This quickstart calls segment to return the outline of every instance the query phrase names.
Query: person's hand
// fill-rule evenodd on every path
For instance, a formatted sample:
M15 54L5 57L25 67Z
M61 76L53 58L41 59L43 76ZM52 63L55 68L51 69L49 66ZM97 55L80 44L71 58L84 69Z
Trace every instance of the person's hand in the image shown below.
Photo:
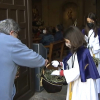
M58 67L59 63L57 60L55 60L51 62L52 66L57 67Z
M45 67L47 65L48 61L49 60L45 59Z
M56 70L52 72L51 75L60 75L60 71L58 70Z

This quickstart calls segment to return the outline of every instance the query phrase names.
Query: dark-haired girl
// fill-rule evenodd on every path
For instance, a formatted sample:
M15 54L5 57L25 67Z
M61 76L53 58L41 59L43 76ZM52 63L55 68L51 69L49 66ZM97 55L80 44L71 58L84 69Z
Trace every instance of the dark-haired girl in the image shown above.
M88 49L87 50L85 39L84 41L84 36L81 32L77 27L71 26L66 31L64 35L65 43L66 46L70 48L70 52L63 60L63 62L59 62L55 60L51 62L54 67L58 67L59 63L61 65L64 70L56 70L51 73L51 75L58 75L65 76L66 80L68 84L66 100L98 100L98 96L96 84L96 79L100 77L99 76L97 69L93 60Z
M89 49L91 56L93 56L100 59L100 30L97 26L96 14L95 16L95 14L91 12L92 13L89 13L86 20L86 24L85 29L82 30L83 33L86 41L88 45L87 46ZM96 80L97 86L97 90L99 94L100 92L100 79L98 79ZM100 76L100 63L97 68L97 69L99 73Z

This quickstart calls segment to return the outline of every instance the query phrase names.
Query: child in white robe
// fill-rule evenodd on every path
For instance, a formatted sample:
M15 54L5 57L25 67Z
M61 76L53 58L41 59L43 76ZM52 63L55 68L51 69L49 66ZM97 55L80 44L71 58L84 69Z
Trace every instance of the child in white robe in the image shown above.
M59 62L55 60L51 62L54 67L58 67L58 65L60 65L62 66L64 70L58 71L60 70L56 70L51 73L51 75L58 75L65 76L65 78L68 84L66 100L98 100L98 96L96 84L96 79L100 77L99 76L97 69L93 60L90 54L88 49L86 47L86 43L83 35L77 27L71 26L73 27L69 27L65 33L64 36L66 47L67 45L70 49L71 53L70 53L64 58L63 62Z
M83 33L86 41L88 45L87 46L89 49L91 56L95 56L95 57L100 59L100 42L99 44L100 40L99 42L100 35L99 37L100 32L99 31L100 29L97 28L97 24L96 17L94 13L89 13L87 19L87 23L85 29L82 30ZM100 78L96 80L97 86L97 90L99 94L100 92ZM99 73L100 76L100 65L99 63L97 69Z

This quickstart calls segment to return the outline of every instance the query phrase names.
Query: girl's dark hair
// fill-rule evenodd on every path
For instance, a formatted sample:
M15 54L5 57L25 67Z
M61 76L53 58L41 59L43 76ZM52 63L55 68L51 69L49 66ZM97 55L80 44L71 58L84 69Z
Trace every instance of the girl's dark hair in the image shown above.
M97 19L95 14L91 12L90 12L87 17L88 18L92 19L94 21L94 25L93 30L95 34L94 37L98 36L97 35ZM88 33L90 29L89 28L86 23L85 30L85 35L89 36L88 35Z
M78 48L82 46L86 46L87 44L84 38L84 36L80 30L76 27L74 26L72 26L68 28L64 33L64 39L68 39L70 41L71 45L71 49L72 53L76 51L77 51Z

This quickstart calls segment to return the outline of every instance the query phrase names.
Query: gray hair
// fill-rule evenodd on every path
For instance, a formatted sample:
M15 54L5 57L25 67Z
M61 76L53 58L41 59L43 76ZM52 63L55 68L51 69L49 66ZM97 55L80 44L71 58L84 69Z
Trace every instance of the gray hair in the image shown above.
M17 23L12 19L6 19L1 21L0 22L0 32L3 33L8 34L9 35L11 31L13 31L17 33L20 31L20 27L19 27L18 23Z

